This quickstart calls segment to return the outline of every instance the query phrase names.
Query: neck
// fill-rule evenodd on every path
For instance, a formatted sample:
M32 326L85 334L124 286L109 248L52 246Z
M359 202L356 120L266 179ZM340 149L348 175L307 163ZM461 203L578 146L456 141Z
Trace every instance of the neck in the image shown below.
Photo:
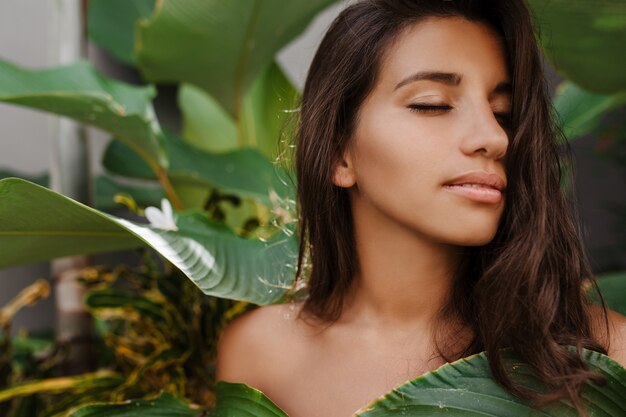
M342 321L357 322L382 328L398 328L413 327L430 328L435 322L439 313L451 291L454 271L461 257L462 248L433 241L411 229L384 216L372 206L358 198L353 198L353 210L356 250L359 268L350 293L348 294L342 315Z

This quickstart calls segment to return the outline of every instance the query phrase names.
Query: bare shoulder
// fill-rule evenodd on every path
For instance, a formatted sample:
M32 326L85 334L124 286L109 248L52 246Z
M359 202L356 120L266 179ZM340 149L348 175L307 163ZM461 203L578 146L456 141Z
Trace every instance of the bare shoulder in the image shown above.
M262 390L264 385L264 381L278 371L276 365L285 359L295 334L295 317L297 313L295 304L282 304L261 307L246 313L233 320L221 333L217 348L216 379L232 382L241 382Z
M615 311L607 309L607 316L609 328L609 333L607 337L602 308L598 306L591 306L591 313L592 325L596 336L603 344L608 345L608 356L615 360L626 368L626 317Z

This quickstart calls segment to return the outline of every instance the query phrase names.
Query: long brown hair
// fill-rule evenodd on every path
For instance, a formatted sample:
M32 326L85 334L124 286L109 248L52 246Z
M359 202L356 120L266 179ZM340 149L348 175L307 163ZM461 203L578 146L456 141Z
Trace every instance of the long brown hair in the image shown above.
M512 109L511 132L506 161L508 184L505 209L495 238L486 246L465 248L466 255L455 277L455 284L440 317L459 317L473 330L473 340L452 358L442 355L448 361L486 350L493 377L511 393L543 405L558 398L569 398L581 414L586 415L580 401L580 391L586 380L600 381L599 376L589 371L581 355L582 347L606 353L606 349L593 337L588 304L583 285L587 280L596 286L581 241L581 235L560 185L564 157L562 134L556 121L544 79L542 63L531 15L523 0L363 0L349 6L334 21L322 41L310 67L302 98L296 151L300 244L297 277L306 283L306 299L301 313L330 324L340 317L344 299L357 268L352 214L348 192L332 183L332 172L354 130L359 107L374 86L385 51L404 29L429 17L460 17L488 25L500 35L505 48L512 81ZM509 346L534 369L550 390L547 394L531 392L513 383L504 368L499 351ZM575 345L578 353L570 352L564 345Z

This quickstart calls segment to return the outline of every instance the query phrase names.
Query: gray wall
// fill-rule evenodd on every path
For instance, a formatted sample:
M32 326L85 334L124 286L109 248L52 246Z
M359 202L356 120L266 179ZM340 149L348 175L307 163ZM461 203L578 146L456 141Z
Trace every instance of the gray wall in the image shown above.
M575 163L579 179L575 188L579 195L579 208L584 218L587 242L596 270L601 271L626 269L625 251L611 253L605 249L612 246L623 236L624 228L619 222L619 216L608 211L607 207L616 204L624 204L625 191L624 172L616 165L597 153L597 138L587 137L574 143ZM0 170L7 169L24 176L37 175L49 169L50 140L49 123L51 116L26 109L0 104ZM34 68L46 67L49 60L47 43L50 31L49 22L50 8L55 6L53 1L27 0L3 0L0 4L0 56L21 65ZM344 4L340 4L330 8L316 19L304 35L285 48L277 57L295 84L302 86L306 71L322 34ZM26 285L38 278L49 278L49 270L47 262L34 265L22 266L0 270L0 307ZM54 320L52 299L48 299L19 313L15 320L14 331L24 326L34 332L51 328ZM89 56L105 74L127 81L136 81L136 74L110 62L104 53L91 45L89 49ZM94 129L89 129L92 172L100 172L99 159L108 139L104 133ZM113 254L96 258L96 262L117 262L120 254ZM161 113L164 125L175 128L177 119ZM163 100L173 95L173 91L165 89L158 99ZM558 81L558 77L552 72L549 77L554 85Z

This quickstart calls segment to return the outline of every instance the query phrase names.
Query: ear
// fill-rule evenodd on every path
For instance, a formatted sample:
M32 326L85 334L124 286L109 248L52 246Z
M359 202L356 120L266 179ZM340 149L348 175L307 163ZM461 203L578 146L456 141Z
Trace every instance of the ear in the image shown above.
M354 167L352 154L348 145L342 156L336 163L334 168L333 177L333 184L339 187L348 188L354 185L356 182L355 172Z

